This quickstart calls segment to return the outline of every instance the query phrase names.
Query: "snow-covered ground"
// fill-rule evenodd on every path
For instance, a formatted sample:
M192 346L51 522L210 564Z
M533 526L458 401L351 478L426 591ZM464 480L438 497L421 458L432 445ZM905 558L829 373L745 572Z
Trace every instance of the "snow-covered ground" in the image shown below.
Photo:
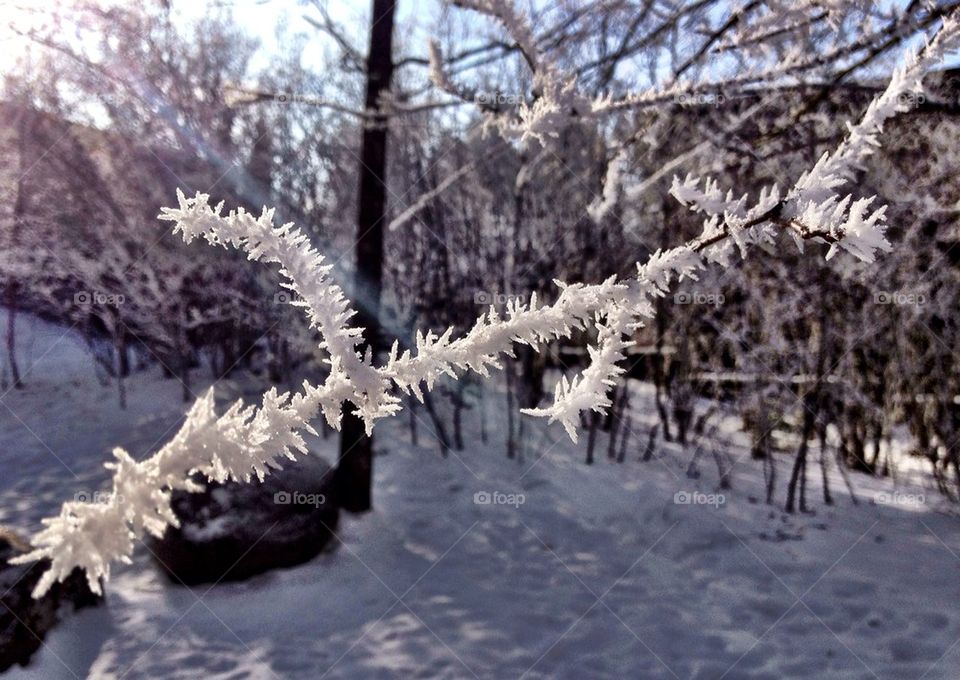
M690 453L664 447L649 463L638 460L645 436L638 436L624 464L608 463L601 434L596 466L584 466L582 446L571 445L560 428L527 423L531 438L521 461L505 459L501 407L489 441L481 443L473 411L468 419L466 450L441 460L423 425L420 448L411 446L405 416L379 425L374 513L342 521L339 546L307 564L244 582L189 589L168 585L143 550L133 565L118 569L108 586L106 606L71 616L52 633L30 667L10 672L13 678L680 678L902 678L957 679L960 675L960 522L928 488L899 486L896 504L876 504L877 494L895 495L890 481L853 476L862 504L853 507L839 477L831 483L838 504L828 509L820 501L819 473L811 475L810 494L816 514L788 516L763 504L760 464L742 458L722 503L675 503L677 492L701 492L696 501L718 500L709 456L698 481L685 476ZM179 384L148 371L129 381L129 409L118 411L115 387L98 385L82 344L62 330L33 319L19 325L27 388L0 396L0 522L31 530L63 500L107 485L102 463L117 444L140 457L156 449L183 417ZM632 422L653 422L648 390L637 384ZM335 439L314 442L315 453L333 460ZM477 503L484 492L505 503ZM786 458L778 462L781 481L788 474ZM746 450L734 445L730 453L738 460Z

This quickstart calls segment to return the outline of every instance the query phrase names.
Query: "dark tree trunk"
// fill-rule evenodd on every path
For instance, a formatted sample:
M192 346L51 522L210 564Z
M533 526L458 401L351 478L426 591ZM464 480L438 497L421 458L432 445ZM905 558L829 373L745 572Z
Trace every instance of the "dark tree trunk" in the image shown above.
M459 380L453 387L453 397L452 401L453 413L453 446L458 451L463 451L464 445L462 431L462 414L466 406L465 396L464 392L465 388L465 380Z
M836 460L839 471L854 505L857 505L859 501L856 496L847 469L847 460L844 455L841 447L836 448Z
M423 394L423 404L430 418L434 429L434 433L440 446L440 454L445 458L449 455L450 447L450 441L442 420L435 407L431 392L427 389Z
M794 465L789 483L785 511L791 513L795 512L795 501L797 493L798 481L801 488L800 507L801 512L806 511L805 498L802 491L805 485L806 467L809 437L813 434L814 419L810 410L805 410L800 443L795 459Z
M478 404L480 423L480 431L481 443L486 444L488 440L486 420L486 399L484 386L481 382L479 386L478 395Z
M664 441L669 442L673 441L670 429L670 419L664 399L664 394L666 387L667 372L666 367L667 359L664 350L664 342L666 330L664 318L667 312L662 308L664 304L662 300L657 301L658 309L655 321L657 325L656 352L653 357L653 380L655 388L655 402L662 428Z
M357 321L365 330L367 342L375 351L379 349L379 313L382 279L383 249L383 223L386 211L387 117L378 115L363 128L361 152L356 251L356 273L353 292L358 309ZM340 452L334 480L341 506L349 512L363 512L372 509L372 484L373 440L365 432L363 422L352 413L352 406L344 404ZM378 111L381 97L389 89L393 71L392 50L395 4L394 0L373 0L369 49L367 60L367 79L365 110Z
M650 460L655 452L656 444L656 439L659 425L654 425L650 429L645 447L641 457L641 460L645 462Z
M815 370L815 381L809 392L803 395L802 402L804 409L800 444L797 453L794 466L789 483L785 510L790 513L794 511L799 481L799 510L807 513L806 490L807 455L810 440L816 433L824 396L822 384L825 378L824 372L827 365L827 356L828 348L827 335L829 330L826 306L822 306L820 312L818 341Z
M513 362L508 359L505 363L505 367L507 407L507 438L506 445L508 458L513 460L516 456L516 445L514 437L514 372Z
M417 418L415 410L417 403L415 398L412 394L407 397L407 406L409 418L409 424L411 436L411 444L414 446L418 446L418 437Z
M711 444L711 450L717 467L718 475L718 487L722 490L726 490L731 488L732 461L727 460L728 466L724 461L724 457L716 445ZM717 436L714 432L711 436Z
M617 462L622 464L625 460L627 446L630 438L631 432L632 419L628 414L623 426L623 433L620 444L619 452L617 456Z
M17 284L14 280L8 284L7 291L8 316L7 323L6 348L10 368L13 387L19 389L23 387L21 376L16 358L15 339L15 326L17 294Z
M179 380L182 386L181 393L183 403L189 403L193 396L193 394L190 388L190 377L189 370L190 360L188 356L182 356L180 362L180 369Z
M129 377L132 371L129 353L129 344L127 340L126 328L121 328L118 335L117 342L118 364L118 372L121 377Z
M607 429L609 433L607 455L608 460L615 460L616 454L617 439L622 425L622 419L621 415L623 408L623 401L625 398L625 387L623 391L614 389L610 407L606 421Z
M596 442L597 431L601 423L601 419L600 414L595 411L591 411L589 415L589 419L588 440L585 464L592 465L594 461L594 449Z
M119 407L124 411L127 405L126 400L126 392L125 379L129 373L129 363L127 359L125 336L125 331L120 323L114 321L115 367L115 378L117 382Z
M775 490L776 486L776 465L773 453L769 446L765 446L766 455L763 457L765 481L766 485L766 494L765 501L768 505L772 505L774 501Z
M15 199L13 209L13 225L11 236L10 246L15 246L19 236L20 227L27 211L27 200L25 179L29 172L28 163L32 162L27 156L27 146L28 138L32 133L32 120L27 120L29 115L26 105L19 111L18 124L18 175ZM19 389L23 387L22 379L16 357L16 346L15 324L17 308L18 282L12 278L8 283L6 293L6 302L8 306L8 317L6 343L6 347L13 387Z
M829 486L828 467L827 425L820 426L819 438L820 462L822 481L823 497L825 505L833 505L833 501Z

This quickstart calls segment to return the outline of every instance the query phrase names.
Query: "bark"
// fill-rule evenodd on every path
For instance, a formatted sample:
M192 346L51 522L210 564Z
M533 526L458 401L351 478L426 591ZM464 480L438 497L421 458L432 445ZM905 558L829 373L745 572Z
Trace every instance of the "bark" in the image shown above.
M448 457L450 449L450 441L442 421L437 411L430 390L425 390L423 396L423 400L424 406L431 420L438 441L440 445L440 451L443 458Z
M664 441L669 442L673 441L670 429L670 420L664 397L664 393L666 386L666 365L667 359L663 349L666 335L666 312L663 300L658 300L656 316L654 320L656 325L656 351L652 359L652 375L655 388L655 403L662 427Z
M776 469L775 460L767 443L767 438L764 438L764 443L763 447L765 451L765 456L763 457L764 465L764 475L766 483L766 496L765 501L768 505L772 505L774 501L775 488L776 482Z
M379 348L379 314L383 269L383 224L386 214L386 178L388 133L386 116L376 116L363 129L360 157L355 279L353 290L358 310L357 323L365 329L367 341L375 353ZM352 406L345 403L340 444L340 456L334 475L334 483L341 507L348 512L365 512L372 508L373 439L366 435L362 421L352 413ZM369 48L367 59L365 110L378 111L381 96L388 91L393 72L392 51L395 5L394 0L373 0Z
M516 456L514 434L514 394L513 363L507 359L505 366L507 407L507 455L508 459L514 459Z
M123 411L127 405L125 379L129 372L129 364L127 357L124 328L118 324L115 324L114 337L116 361L115 376L117 382L119 406Z
M462 413L466 406L464 395L466 380L459 380L454 386L452 394L453 420L453 446L458 451L462 451L464 447L462 432Z
M409 424L411 436L411 444L414 446L418 446L418 438L417 417L415 412L416 404L415 396L408 395L407 400L407 406L409 418Z
M827 430L826 426L821 426L819 435L820 463L822 481L823 497L825 505L833 505L833 501L829 486L828 469L828 459Z
M802 477L805 483L807 453L809 436L812 434L812 415L805 412L800 444L795 459L793 468L789 482L785 511L789 513L795 512L796 501L798 482ZM806 511L804 500L801 496L800 511Z
M11 371L11 375L13 387L20 390L23 386L22 380L16 358L15 335L17 284L14 280L7 285L7 323L6 346L8 361Z
M618 435L622 426L622 420L623 402L625 398L625 390L614 390L611 407L608 412L607 424L609 433L607 455L608 460L615 460L616 456L616 447Z
M599 428L601 419L600 414L594 411L591 411L590 416L588 434L588 440L585 464L592 465L594 461L594 449L596 441L597 431Z
M628 414L623 427L623 433L620 444L619 452L617 456L617 462L622 464L625 460L627 446L630 438L631 432L632 419Z
M659 427L660 426L655 424L650 429L641 460L645 462L649 461L653 456L655 449L656 439Z
M485 389L482 383L479 385L478 400L478 404L480 423L480 436L482 444L486 444L488 440L486 417L486 404Z
M31 115L25 106L20 111L18 122L18 175L15 200L13 208L13 228L11 234L11 246L16 245L21 224L27 212L27 200L25 179L29 172L27 153L27 140L32 132L32 126L27 117ZM11 279L7 286L6 295L6 302L8 309L6 348L13 386L16 390L23 387L22 379L16 357L16 343L15 326L17 309L18 281Z
M859 502L855 494L848 472L845 458L844 457L842 447L838 447L836 451L836 461L843 480L854 505L857 505Z

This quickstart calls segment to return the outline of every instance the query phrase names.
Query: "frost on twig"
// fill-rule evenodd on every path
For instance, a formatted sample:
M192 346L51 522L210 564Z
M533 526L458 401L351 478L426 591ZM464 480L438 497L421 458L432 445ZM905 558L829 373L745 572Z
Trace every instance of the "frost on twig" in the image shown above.
M857 124L847 123L848 134L835 150L823 154L811 169L803 173L792 189L780 200L777 185L763 189L759 201L751 208L747 208L747 196L735 197L730 189L725 194L716 180L707 178L701 190L699 178L689 174L682 181L675 176L670 192L679 202L706 216L702 238L711 239L711 234L728 233L743 252L746 240L743 236L746 227L755 231L748 238L756 238L756 227L765 229L772 220L786 227L800 245L804 239L814 239L830 244L828 260L841 248L863 262L874 262L877 250L888 251L892 248L885 235L885 205L868 211L875 197L855 199L851 194L841 195L835 191L848 183L870 155L880 146L879 137L885 122L897 114L909 110L909 103L917 98L905 96L922 92L922 78L927 69L960 45L960 33L956 16L946 19L934 39L909 56L903 66L895 70L885 90L872 101Z
M393 219L387 226L387 231L394 231L405 225L452 185L471 171L475 164L471 162L466 164L442 180L437 186L418 197L416 201Z
M158 536L177 522L169 503L175 489L196 490L195 473L213 481L260 479L305 448L303 435L321 413L337 429L343 404L351 403L370 431L377 419L394 415L401 409L397 389L420 396L444 374L456 377L466 369L485 375L520 343L537 348L594 324L598 339L590 349L590 365L577 377L560 381L553 404L526 412L559 421L574 439L580 412L609 408L607 389L622 372L620 364L634 328L653 315L655 298L665 294L675 279L695 276L708 260L727 263L733 246L745 255L752 245L772 240L778 226L797 239L830 242L832 255L841 249L869 262L877 250L889 247L882 230L883 206L870 212L871 201L835 194L877 144L883 122L903 109L901 94L917 88L924 69L957 45L957 23L950 18L934 41L895 73L887 89L868 108L860 122L849 127L848 137L835 151L824 155L784 196L775 186L764 190L755 203L706 181L703 188L695 177L674 181L673 195L707 216L702 234L684 245L655 253L630 280L561 285L554 303L541 306L535 296L528 305L511 303L503 317L492 307L462 336L417 332L415 349L400 353L396 343L385 365L377 366L369 353L361 356L362 329L349 325L354 313L341 289L329 279L330 268L304 235L290 224L274 227L271 209L256 217L241 209L224 215L203 193L190 198L178 192L178 207L163 209L159 219L170 221L187 242L200 237L212 244L244 249L251 259L279 265L286 286L321 337L322 347L329 354L330 374L321 386L305 382L300 393L265 392L259 407L237 402L217 416L212 388L194 403L178 433L153 456L137 462L121 449L114 451L112 493L104 503L65 502L58 516L44 520L44 528L31 539L33 550L15 561L24 562L46 558L52 563L33 592L38 597L77 568L85 570L92 590L100 593L100 580L108 578L112 562L130 560L136 542L146 533ZM523 18L509 13L507 0L474 0L509 25ZM517 39L537 70L548 70L521 29ZM550 120L549 105L528 119Z
M247 251L249 259L281 264L280 274L287 280L282 285L293 292L291 304L304 310L312 327L318 330L322 338L321 349L328 351L332 382L348 384L357 413L371 428L375 419L395 414L400 409L398 399L385 390L369 355L361 356L358 351L363 329L349 326L348 322L355 314L341 288L328 278L332 265L325 265L323 256L311 246L307 237L290 223L273 227L274 210L266 208L258 219L241 208L222 217L222 203L211 208L208 195L198 193L195 198L188 198L178 190L179 208L163 208L159 219L175 222L174 232L180 232L187 243L200 236L213 245L230 246ZM338 426L340 416L339 407L323 411L332 427Z

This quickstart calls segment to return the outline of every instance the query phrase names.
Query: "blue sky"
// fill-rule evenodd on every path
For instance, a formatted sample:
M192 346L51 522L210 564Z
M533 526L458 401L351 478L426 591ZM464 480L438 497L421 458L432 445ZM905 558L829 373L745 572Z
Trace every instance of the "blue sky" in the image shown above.
M311 37L311 43L303 55L306 62L321 63L321 52L326 44L316 29L304 19L304 15L318 16L313 4L295 0L174 0L174 11L187 19L198 19L213 8L223 7L228 9L237 23L250 34L260 39L262 47L258 62L253 65L255 69L263 68L270 54L277 51L278 31L286 32L287 37L301 33ZM402 0L397 4L398 20L404 31L399 37L407 44L412 46L423 45L416 50L424 55L430 27L435 20L439 9L439 0ZM353 41L363 52L366 48L371 4L369 0L327 0L325 4L329 13L351 36Z

